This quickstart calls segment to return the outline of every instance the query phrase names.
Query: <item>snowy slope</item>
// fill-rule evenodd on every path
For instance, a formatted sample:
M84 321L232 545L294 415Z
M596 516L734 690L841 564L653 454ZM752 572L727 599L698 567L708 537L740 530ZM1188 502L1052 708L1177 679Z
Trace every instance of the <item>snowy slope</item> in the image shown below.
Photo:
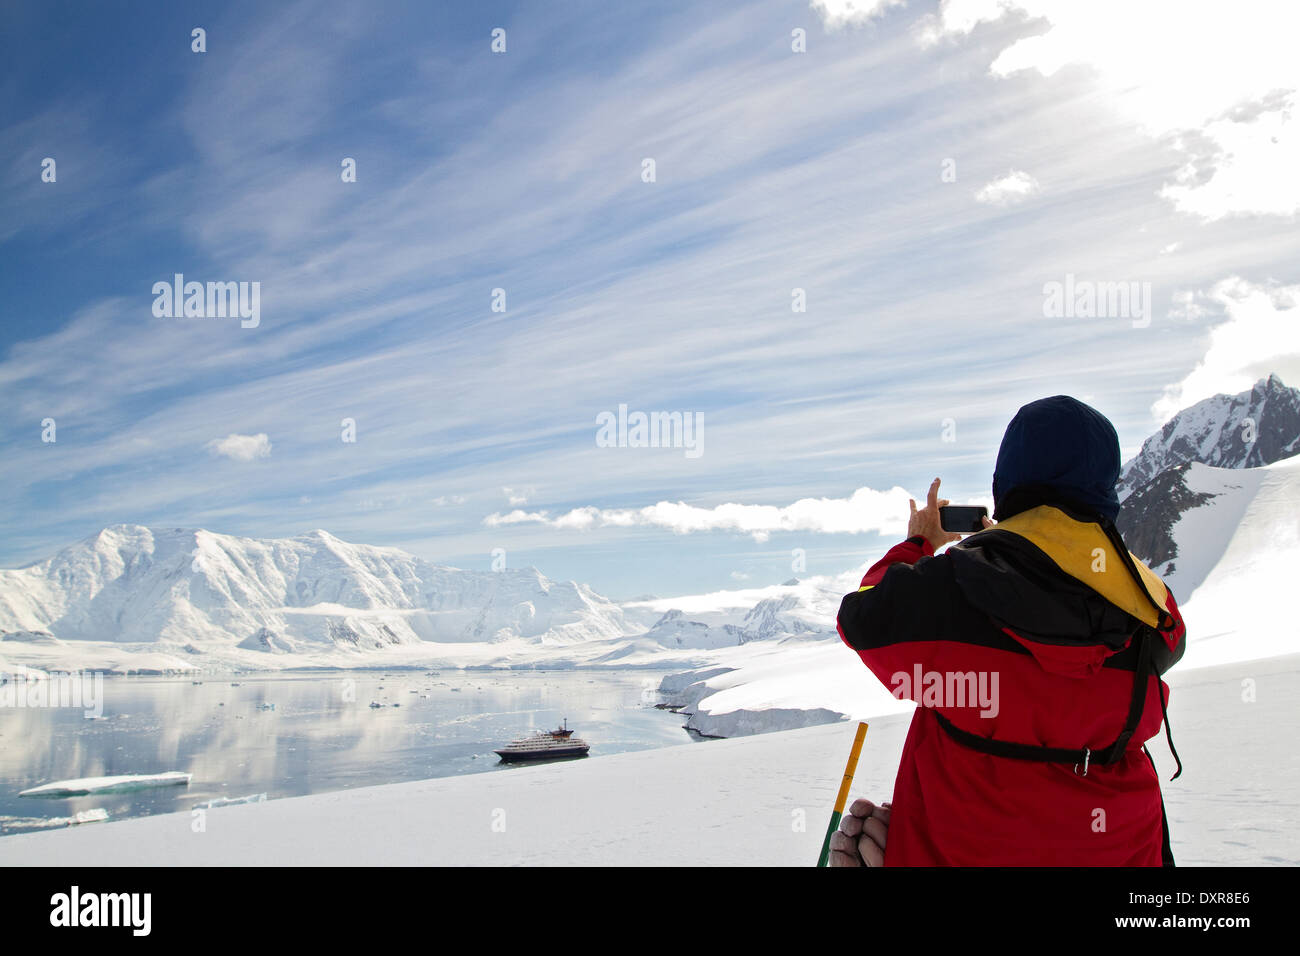
M1144 520L1130 527L1120 526L1131 546L1165 579L1179 601L1189 628L1189 648L1181 666L1187 667L1300 652L1300 634L1277 614L1278 602L1287 594L1300 560L1300 456L1256 468L1217 468L1193 462L1168 470L1134 494L1130 500L1150 498Z
M1186 478L1190 488L1216 496L1208 504L1188 511L1173 529L1180 551L1169 580L1181 602L1191 633L1183 667L1194 667L1294 653L1300 649L1300 634L1285 610L1300 567L1300 460L1299 456L1257 469L1233 471L1193 465Z
M0 838L0 865L84 866L479 865L813 865L855 728L840 724L593 758L584 761L352 790L219 808L208 813L206 832L194 833L191 813L170 814ZM1300 762L1286 758L1300 732L1300 710L1294 706L1294 689L1300 677L1300 656L1257 664L1205 669L1172 675L1169 712L1185 771L1178 781L1162 784L1179 865L1300 865L1300 830L1293 810L1300 802ZM889 799L909 717L896 715L871 720L851 795ZM1164 781L1172 774L1172 760L1158 738L1150 747ZM1257 702L1243 705L1239 688L1247 677L1257 683Z
M1131 510L1123 513L1117 524L1131 550L1164 578L1181 602L1203 583L1222 555L1251 503L1268 476L1284 480L1300 459L1292 458L1265 468L1225 469L1189 462L1167 470L1132 495L1125 504L1136 503L1142 517L1133 519ZM1285 512L1271 520L1286 519Z
M815 642L764 642L743 655L734 652L717 656L716 665L665 677L660 684L660 696L687 718L685 726L708 736L732 737L877 715L910 712L913 704L896 699L836 636Z

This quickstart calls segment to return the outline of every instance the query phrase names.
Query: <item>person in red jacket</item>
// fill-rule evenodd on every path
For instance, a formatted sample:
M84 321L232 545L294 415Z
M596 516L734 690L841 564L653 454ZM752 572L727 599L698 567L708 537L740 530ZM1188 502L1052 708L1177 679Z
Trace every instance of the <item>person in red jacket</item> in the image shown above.
M1021 407L1002 438L993 483L996 522L961 540L940 527L937 477L921 510L913 500L907 540L891 548L842 602L837 621L841 638L897 697L917 701L885 819L887 843L878 811L864 815L884 865L1174 865L1159 780L1144 743L1159 732L1169 693L1160 676L1182 657L1186 630L1173 596L1160 579L1128 551L1115 527L1120 451L1114 427L1098 411L1068 396L1055 396Z

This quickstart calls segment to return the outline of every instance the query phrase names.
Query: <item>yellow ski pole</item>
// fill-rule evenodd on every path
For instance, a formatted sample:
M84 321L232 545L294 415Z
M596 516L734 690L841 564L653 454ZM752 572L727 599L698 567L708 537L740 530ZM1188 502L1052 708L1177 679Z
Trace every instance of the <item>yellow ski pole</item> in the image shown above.
M825 867L828 863L831 836L837 829L843 814L868 726L867 722L859 722L855 737L821 850L817 866Z

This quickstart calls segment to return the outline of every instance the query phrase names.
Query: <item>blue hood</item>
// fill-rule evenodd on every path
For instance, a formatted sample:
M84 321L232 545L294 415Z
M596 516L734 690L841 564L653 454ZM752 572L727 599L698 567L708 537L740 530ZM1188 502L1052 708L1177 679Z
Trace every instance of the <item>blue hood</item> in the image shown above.
M1007 517L1007 497L1012 491L1034 489L1038 500L1045 503L1057 502L1103 516L1113 522L1120 508L1115 488L1121 466L1118 436L1111 422L1098 411L1072 397L1060 395L1034 401L1020 408L1006 430L997 459L993 481L995 518Z

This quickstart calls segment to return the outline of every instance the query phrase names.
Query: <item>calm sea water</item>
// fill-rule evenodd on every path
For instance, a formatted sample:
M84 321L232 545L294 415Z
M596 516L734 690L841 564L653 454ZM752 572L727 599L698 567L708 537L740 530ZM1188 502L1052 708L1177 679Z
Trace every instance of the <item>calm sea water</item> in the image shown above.
M190 678L118 677L104 680L102 719L87 719L80 708L0 708L0 835L62 825L77 812L101 807L114 819L191 809L202 801L265 793L269 799L476 772L527 773L527 766L501 764L493 750L521 735L558 726L563 720L591 745L591 756L695 742L677 714L653 708L659 676L642 671L494 672L448 670L435 673L409 671L247 676L192 682ZM21 790L58 780L169 771L193 773L189 786L65 798L19 798Z

